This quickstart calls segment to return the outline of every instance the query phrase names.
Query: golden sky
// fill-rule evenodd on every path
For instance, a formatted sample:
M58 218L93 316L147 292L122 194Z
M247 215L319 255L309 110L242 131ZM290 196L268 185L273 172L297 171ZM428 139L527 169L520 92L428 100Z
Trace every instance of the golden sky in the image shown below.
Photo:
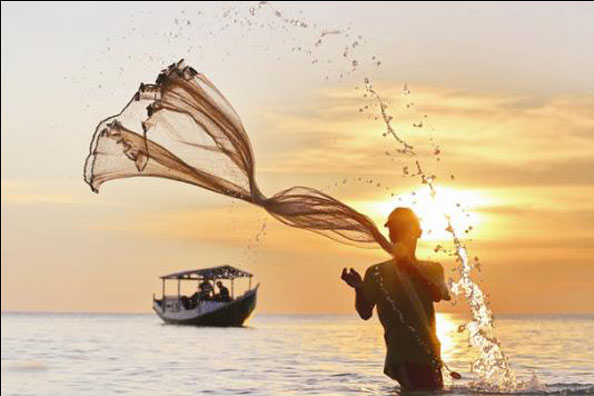
M260 30L237 26L221 29L230 19L221 16L225 7L244 14L253 3L197 5L2 4L2 183L1 230L2 310L149 312L152 293L160 292L159 275L184 269L229 264L254 272L261 285L258 312L352 312L353 295L339 280L341 267L365 268L386 258L384 252L342 245L315 234L286 227L255 207L175 182L140 178L108 183L97 196L82 181L82 166L96 122L120 110L142 81L151 82L162 67L182 57L217 84L242 117L255 151L257 180L266 195L297 184L319 188L372 217L379 225L394 206L411 205L423 219L425 231L418 255L443 262L448 277L456 278L455 263L447 254L433 252L437 243L448 247L440 220L441 208L455 210L458 202L471 214L468 221L459 216L460 227L474 226L467 236L470 255L480 257L482 272L476 273L496 312L567 313L594 312L594 73L594 32L592 3L510 4L277 4L281 11L333 29L351 25L352 36L361 35L357 58L382 60L382 67L361 66L357 72L339 78L341 52L331 46L320 55L337 63L312 66L312 58L291 50L299 43L313 43L308 31L287 31L269 23L273 16L259 13ZM423 168L437 175L438 203L432 203L418 179L403 175L403 168L415 164L395 151L395 143L386 137L371 101L363 96L363 76L369 76L382 96L388 100L399 133L417 148ZM462 301L455 306L445 302L437 308L443 311L463 311ZM109 15L111 26L106 28L103 17ZM404 83L412 94L403 95ZM436 144L442 155L433 155ZM422 120L423 129L412 126Z

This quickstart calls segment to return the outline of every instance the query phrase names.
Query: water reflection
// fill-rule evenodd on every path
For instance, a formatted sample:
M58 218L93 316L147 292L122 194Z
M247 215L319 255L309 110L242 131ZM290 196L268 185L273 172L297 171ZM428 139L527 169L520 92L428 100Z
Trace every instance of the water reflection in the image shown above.
M459 323L455 321L453 314L443 313L436 313L436 325L437 335L441 343L441 347L442 359L447 363L453 352L461 346L460 336L457 330Z
M382 373L385 350L382 329L377 320L362 321L354 315L256 315L250 322L250 328L223 329L165 326L153 315L86 315L2 314L2 396L39 395L156 394L209 394L300 395L304 394L379 395L397 394L397 385ZM543 317L498 317L498 335L508 348L511 361L522 379L529 379L534 369L540 383L547 386L546 391L568 390L571 394L593 382L594 316ZM458 327L469 319L456 314L437 314L437 331L442 343L442 356L449 366L463 375L463 380L448 384L448 395L476 394L467 387L474 375L468 371L476 351L468 346L466 332L458 333Z

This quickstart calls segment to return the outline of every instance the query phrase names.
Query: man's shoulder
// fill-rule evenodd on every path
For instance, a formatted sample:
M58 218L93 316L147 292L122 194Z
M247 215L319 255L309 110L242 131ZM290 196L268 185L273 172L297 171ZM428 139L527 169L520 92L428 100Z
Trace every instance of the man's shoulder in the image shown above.
M419 260L418 263L419 266L424 268L430 271L439 271L439 270L443 271L443 267L441 263L433 261L425 260Z
M445 282L444 276L444 269L441 263L432 261L425 261L423 265L425 265L420 267L420 272L424 275L426 279L430 281L437 286L438 286L441 292L440 300L449 300L451 299L448 288Z

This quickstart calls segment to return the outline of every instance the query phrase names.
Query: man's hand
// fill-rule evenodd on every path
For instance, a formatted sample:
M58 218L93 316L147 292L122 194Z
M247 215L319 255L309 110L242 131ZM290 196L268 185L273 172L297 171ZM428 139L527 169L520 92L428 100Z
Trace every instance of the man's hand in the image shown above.
M349 272L346 268L343 268L341 279L351 287L355 289L359 289L363 286L363 282L361 276L357 271L352 268L351 267Z
M369 303L365 298L363 294L363 281L360 274L351 267L349 271L345 268L343 268L341 279L351 287L355 290L356 297L355 300L355 307L360 317L365 320L368 320L372 315L374 304Z

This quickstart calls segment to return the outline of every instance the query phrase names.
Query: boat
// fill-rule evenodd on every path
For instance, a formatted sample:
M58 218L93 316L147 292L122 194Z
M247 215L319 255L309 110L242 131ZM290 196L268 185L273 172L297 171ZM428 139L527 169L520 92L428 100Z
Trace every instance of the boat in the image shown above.
M165 323L179 325L241 327L254 311L256 304L259 284L252 288L252 274L228 265L209 268L183 271L161 276L162 284L162 297L158 300L153 294L153 309L156 313ZM214 284L219 281L231 285L231 292L226 295L213 295L206 286ZM190 297L181 294L181 282L196 282L198 291ZM249 285L244 293L235 298L235 282L236 278L247 278ZM166 295L166 281L177 281L177 295Z

